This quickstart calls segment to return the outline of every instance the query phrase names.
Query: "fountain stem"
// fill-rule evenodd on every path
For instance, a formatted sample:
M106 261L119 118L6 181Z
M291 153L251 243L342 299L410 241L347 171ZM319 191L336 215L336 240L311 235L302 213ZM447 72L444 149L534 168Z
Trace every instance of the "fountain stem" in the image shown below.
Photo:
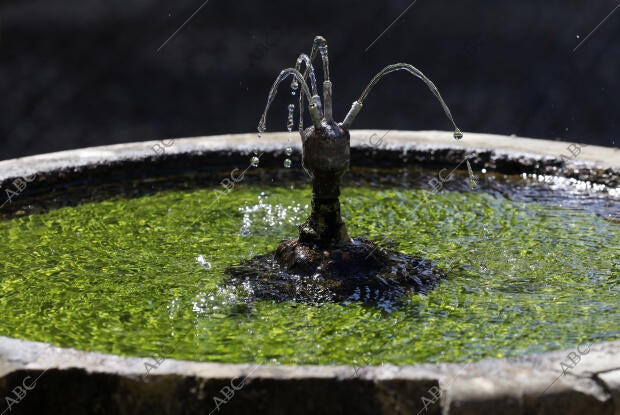
M340 205L338 197L329 199L325 199L318 196L313 189L312 206L312 211L310 217L300 227L299 241L305 243L315 244L323 248L329 248L341 244L345 244L351 241L344 223L341 217L340 209ZM313 188L315 187L313 181Z
M328 122L324 120L324 124L317 130L313 126L302 132L303 154L303 167L312 179L312 211L310 217L300 227L299 242L316 244L322 247L332 247L338 244L347 243L351 241L340 213L340 205L339 201L341 176L349 169L350 155L350 137L348 132L332 121Z

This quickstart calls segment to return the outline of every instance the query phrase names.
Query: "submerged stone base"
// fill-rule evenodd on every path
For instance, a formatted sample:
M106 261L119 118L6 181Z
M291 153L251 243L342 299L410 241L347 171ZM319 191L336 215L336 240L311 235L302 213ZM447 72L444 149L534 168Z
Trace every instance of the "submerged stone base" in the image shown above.
M438 285L445 276L432 261L380 247L374 243L364 238L354 238L350 244L344 244L328 249L322 248L293 239L280 245L274 254L258 256L228 269L229 278L227 284L246 291L243 296L251 300L297 301L310 303L356 301L375 304L383 304L395 302L407 294L426 291Z

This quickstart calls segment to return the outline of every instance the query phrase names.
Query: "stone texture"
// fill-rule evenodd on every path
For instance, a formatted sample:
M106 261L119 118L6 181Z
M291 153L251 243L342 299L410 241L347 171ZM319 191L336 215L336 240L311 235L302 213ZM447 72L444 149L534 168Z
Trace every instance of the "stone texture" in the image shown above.
M596 376L598 380L602 383L607 390L608 390L612 397L615 411L612 413L615 415L620 415L620 366L618 369L607 372L598 373Z
M492 160L523 164L524 168L555 160L558 164L562 154L569 155L567 148L572 143L488 134L466 133L461 141L453 140L451 132L435 131L391 131L384 137L381 147L372 146L370 138L373 134L383 136L384 130L351 130L351 146L356 154L352 154L352 165L361 165L359 157L367 151L372 152L374 164L380 165L385 158L400 162L403 155L408 154L420 162L450 161L451 157L461 161L460 152L478 153L480 158L491 165ZM253 145L265 152L282 151L288 144L288 133L268 133L258 142L255 134L235 134L163 140L170 146L164 146L162 141L147 141L96 147L43 154L4 161L0 161L0 182L37 173L58 171L64 169L77 169L81 167L157 158L153 146L159 145L165 148L162 158L178 156L185 154L215 154L238 152L249 155ZM581 153L567 166L566 170L577 169L585 165L592 167L620 169L620 149L594 146L581 147ZM302 146L296 139L292 145L298 152Z
M581 371L562 375L559 364L572 350L557 351L513 359L488 359L476 363L402 366L387 365L376 367L355 368L344 366L263 366L204 363L169 360L147 373L145 364L153 359L130 358L58 348L47 344L0 337L0 397L10 397L14 388L25 383L33 387L13 409L12 413L81 414L206 414L216 408L214 397L223 397L222 388L242 385L220 409L219 413L242 414L436 414L617 414L620 391L620 340L593 345L587 357L574 368Z

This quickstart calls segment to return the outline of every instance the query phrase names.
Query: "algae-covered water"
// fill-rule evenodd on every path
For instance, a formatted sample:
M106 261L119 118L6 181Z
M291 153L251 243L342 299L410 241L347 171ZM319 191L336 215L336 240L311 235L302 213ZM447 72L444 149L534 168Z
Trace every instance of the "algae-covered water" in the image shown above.
M383 243L398 242L397 250L433 259L449 276L439 287L425 295L415 294L388 309L359 303L321 304L246 302L223 284L227 266L274 249L282 239L296 235L296 225L308 216L309 187L243 186L225 195L210 189L190 191L167 191L131 199L120 198L0 221L0 316L0 335L47 342L60 346L124 355L238 363L251 362L290 364L365 364L467 361L490 357L504 357L574 346L580 343L620 338L620 225L587 211L531 201L510 200L497 192L469 191L430 191L403 187L383 188L352 187L343 189L343 214L351 236L365 236Z

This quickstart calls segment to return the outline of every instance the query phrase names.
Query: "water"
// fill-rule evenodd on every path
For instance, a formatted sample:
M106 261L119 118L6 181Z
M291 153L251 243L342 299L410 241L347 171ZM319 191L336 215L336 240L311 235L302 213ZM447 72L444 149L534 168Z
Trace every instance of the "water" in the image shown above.
M293 95L294 96L299 87L298 81L294 79L291 83L291 95Z
M196 257L196 260L200 265L203 269L207 270L207 271L211 269L211 263L206 260L203 255L200 255Z
M294 113L295 105L293 104L289 104L288 108L287 125L287 129L290 134L291 132L294 125ZM289 136L289 141L290 139L290 135Z
M295 95L301 85L301 91L299 97L299 131L303 132L303 115L304 107L303 98L306 97L308 105L311 109L314 127L318 130L321 126L320 115L312 112L313 107L317 112L322 106L324 119L328 122L332 122L332 102L327 41L321 36L315 36L310 56L303 53L298 56L295 67L282 70L274 82L269 92L266 105L258 124L259 134L266 129L268 111L275 98L279 84L288 77L292 77L291 85L291 94ZM352 124L368 95L374 87L384 76L397 71L405 71L422 80L440 103L446 115L454 127L454 139L460 139L464 136L456 125L451 112L434 83L419 70L410 64L402 63L396 63L385 67L373 77L360 96L351 111L357 108L355 112L350 112L343 122L343 126L348 129ZM320 54L324 73L324 103L319 101L314 70L312 63L318 52ZM290 104L288 110L287 127L288 131L292 132L294 104ZM309 74L313 95L310 95L310 90L305 80ZM305 63L305 72L301 73L301 65ZM317 101L314 105L312 96L317 96Z
M306 68L303 74L303 78L306 79L307 76L310 80L310 85L313 96L318 94L316 78L313 66L311 62L310 57L303 53L297 58L295 69L301 72L301 65L304 64ZM292 95L295 95L295 92L298 90L299 86L298 80L294 78L291 83L291 87Z
M290 76L294 78L299 84L302 90L302 94L300 97L306 96L308 105L312 105L312 102L309 88L304 79L303 75L297 70L292 68L288 68L280 72L280 73L274 82L269 92L266 105L263 113L259 121L258 128L260 133L266 131L267 125L267 117L269 109L277 94L277 90L281 82Z
M281 240L297 233L297 225L309 215L309 186L266 181L256 185L239 184L232 192L220 197L213 189L162 192L131 199L121 197L0 221L0 232L5 236L0 244L0 313L0 335L50 342L60 346L118 354L150 357L176 344L169 357L202 361L279 363L284 364L363 364L467 361L490 357L505 357L575 346L581 342L619 339L620 224L605 219L618 209L618 191L534 177L513 177L507 182L503 175L482 175L477 188L470 191L468 172L459 172L439 193L418 188L438 172L419 174L412 172L373 172L372 176L390 180L384 183L361 180L359 171L353 173L342 193L342 212L351 236L365 236L383 243L398 242L398 250L430 258L446 271L449 278L427 295L410 295L390 313L354 302L347 304L247 303L225 284L227 266L273 250Z
M469 181L471 189L473 189L477 187L477 181L472 169L472 168L468 158L466 161L467 171L468 169Z
M443 99L438 89L432 81L423 74L420 70L409 64L403 63L396 63L385 67L374 76L364 90L358 99L359 104L362 104L376 84L384 77L389 74L398 71L405 71L413 75L423 81L439 102L443 109L445 114L455 129L454 136L455 139L460 139L463 135L460 131L455 122L449 108Z
M282 164L286 168L291 168L292 162L289 158L292 154L292 146L291 148L293 134L292 129L294 125L294 114L295 104L289 104L288 109L287 127L288 133L288 143L285 149L285 153L287 157Z

